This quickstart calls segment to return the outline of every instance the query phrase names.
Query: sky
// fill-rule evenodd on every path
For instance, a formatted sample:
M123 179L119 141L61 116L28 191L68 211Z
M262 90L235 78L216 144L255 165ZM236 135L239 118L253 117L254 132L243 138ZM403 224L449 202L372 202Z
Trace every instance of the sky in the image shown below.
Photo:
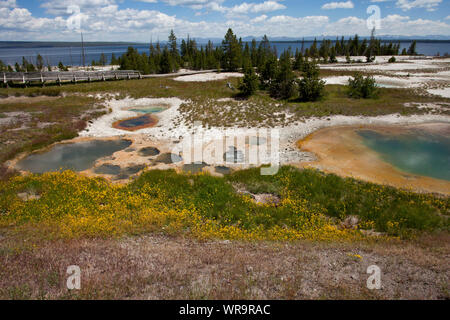
M376 35L391 35L414 36L439 35L450 37L450 0L263 0L60 0L0 0L0 41L78 41L82 31L86 41L107 41L148 42L152 40L166 40L171 28L179 38L185 38L189 35L195 38L222 38L229 27L240 37L254 36L285 37L300 38L310 36L323 36L352 35L356 33L362 36L370 34L372 28L376 27Z

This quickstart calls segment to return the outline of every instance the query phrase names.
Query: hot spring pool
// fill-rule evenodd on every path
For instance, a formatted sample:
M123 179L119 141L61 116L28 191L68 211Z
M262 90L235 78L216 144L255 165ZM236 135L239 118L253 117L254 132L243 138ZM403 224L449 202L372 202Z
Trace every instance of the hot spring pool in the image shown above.
M135 131L140 129L152 127L156 125L158 121L158 119L150 115L146 114L146 115L131 118L118 121L113 124L113 127L117 129L125 130L130 131Z
M62 169L68 169L76 171L83 171L93 167L96 160L105 157L110 156L116 152L127 148L133 143L129 140L94 140L90 141L56 145L48 151L41 153L35 153L30 155L18 162L17 167L23 170L35 173L53 172Z
M150 114L158 113L162 112L166 110L166 108L162 107L137 107L129 110L137 113Z
M363 142L366 146L380 154L384 160L401 170L410 173L450 181L450 136L444 133L443 134L431 133L424 130L416 129L410 130L406 133L396 134L386 134L371 130L357 130L358 134L363 138Z

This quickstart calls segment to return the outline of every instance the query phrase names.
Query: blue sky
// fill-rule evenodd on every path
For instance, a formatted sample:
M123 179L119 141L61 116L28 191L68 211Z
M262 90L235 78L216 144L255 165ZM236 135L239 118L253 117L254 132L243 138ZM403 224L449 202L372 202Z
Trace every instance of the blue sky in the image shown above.
M266 34L273 37L283 36L300 38L304 36L370 34L370 29L367 22L368 18L378 26L377 35L439 35L450 36L450 0L321 0L317 1L295 0L109 0L0 0L0 40L77 40L81 30L89 41L148 41L149 37L165 39L171 28L182 38L189 34L194 37L222 37L230 26L240 36L259 36ZM377 6L368 15L367 10L369 6Z

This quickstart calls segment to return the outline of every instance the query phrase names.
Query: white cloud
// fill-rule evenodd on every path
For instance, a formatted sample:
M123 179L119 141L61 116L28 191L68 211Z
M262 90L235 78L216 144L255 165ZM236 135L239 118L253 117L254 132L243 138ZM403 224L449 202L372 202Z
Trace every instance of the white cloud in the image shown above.
M254 13L269 12L285 9L286 6L278 2L283 0L273 0L265 1L261 3L252 3L242 2L241 4L230 7L223 6L222 4L225 0L161 0L164 2L172 6L183 6L188 7L192 9L197 10L205 9L224 13L231 17L232 14L246 14L250 12ZM147 2L154 0L139 0L137 1Z
M217 8L225 1L223 0L161 0L164 2L172 6L184 6L189 7L193 9L198 10L205 8ZM138 0L141 1L143 0Z
M335 9L350 9L354 8L354 5L352 1L348 1L346 2L335 2L327 3L322 6L322 9L328 10Z
M441 0L398 0L396 4L396 6L400 8L405 11L415 8L424 8L428 11L435 11L437 6L443 1Z
M77 6L83 11L90 11L106 6L115 4L115 0L47 0L40 6L45 8L47 13L54 15L67 15L68 8L71 6Z
M251 20L252 23L259 23L264 21L267 20L268 16L263 14L263 15L257 17Z
M275 1L265 1L265 2L258 4L253 4L251 11L255 13L264 12L270 12L278 10L286 9L286 6Z
M16 0L2 0L4 1L0 1L0 8L14 8L18 5L16 5Z
M393 15L389 15L381 19L381 30L377 30L377 34L388 35L417 36L436 35L450 35L450 25L444 22L425 19L420 19L412 20L409 16ZM355 17L348 17L339 20L327 26L327 29L324 34L327 35L335 35L348 34L351 29L353 34L366 35L370 35L370 30L367 29L366 21L367 20Z
M104 0L84 1L76 1L83 5L81 27L87 41L149 41L151 36L165 40L171 28L180 37L189 34L194 37L223 37L228 28L232 27L236 34L243 37L251 35L259 36L265 34L272 36L284 36L300 38L304 36L327 35L333 36L355 34L370 35L370 31L367 26L365 17L351 16L334 21L327 16L313 16L295 17L291 15L279 15L271 16L265 13L268 7L258 7L253 3L248 3L244 6L234 9L237 13L231 14L230 7L226 8L215 2L221 8L225 8L223 12L228 21L200 21L196 22L184 19L155 10L142 10L126 8L120 8L115 1ZM39 18L33 15L28 9L12 7L13 1L9 1L10 7L0 7L0 40L31 40L78 41L79 33L67 27L68 14L60 8L71 1L53 0L50 7L50 1L46 0L48 10L61 11L51 18ZM388 15L382 19L381 24L382 29L376 33L386 35L428 35L433 34L450 35L450 24L448 20L412 19L408 16L398 15ZM202 3L211 6L213 2L209 1L177 1L177 3ZM241 14L255 13L262 12L252 19L248 17L241 18ZM259 2L260 6L270 1Z

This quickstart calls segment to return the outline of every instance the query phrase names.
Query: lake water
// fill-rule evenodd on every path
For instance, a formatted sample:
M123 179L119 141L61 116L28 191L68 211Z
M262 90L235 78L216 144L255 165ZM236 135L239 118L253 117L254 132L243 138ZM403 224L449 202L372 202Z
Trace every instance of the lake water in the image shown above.
M47 61L53 66L57 65L60 61L65 65L79 66L82 65L82 55L81 44L74 43L72 47L47 47L37 44L33 47L28 48L14 47L0 48L0 58L5 64L14 65L16 62L21 63L23 57L35 64L37 54L41 54L47 65ZM118 57L125 53L130 45L126 44L116 44L118 45L88 46L85 47L85 57L86 65L90 65L93 60L98 61L102 53L105 54L109 62L113 53ZM450 53L450 42L429 41L423 42L417 41L417 50L418 54L431 55ZM290 47L294 52L297 48L301 49L301 43L297 42L272 42L271 44L276 47L279 54ZM149 44L131 45L141 53L149 51ZM410 42L401 42L401 49L410 47ZM309 48L312 44L312 41L305 41L305 48Z
M403 171L424 176L450 181L450 138L448 135L432 133L423 130L415 129L403 134L382 134L378 132L370 130L359 130L358 133L363 138L364 144L381 155L384 160Z
M32 154L17 163L20 169L34 173L54 172L63 169L68 169L76 171L83 171L93 167L96 160L105 157L110 156L116 152L124 149L130 146L132 142L128 140L112 140L108 141L100 140L57 145L45 152Z

